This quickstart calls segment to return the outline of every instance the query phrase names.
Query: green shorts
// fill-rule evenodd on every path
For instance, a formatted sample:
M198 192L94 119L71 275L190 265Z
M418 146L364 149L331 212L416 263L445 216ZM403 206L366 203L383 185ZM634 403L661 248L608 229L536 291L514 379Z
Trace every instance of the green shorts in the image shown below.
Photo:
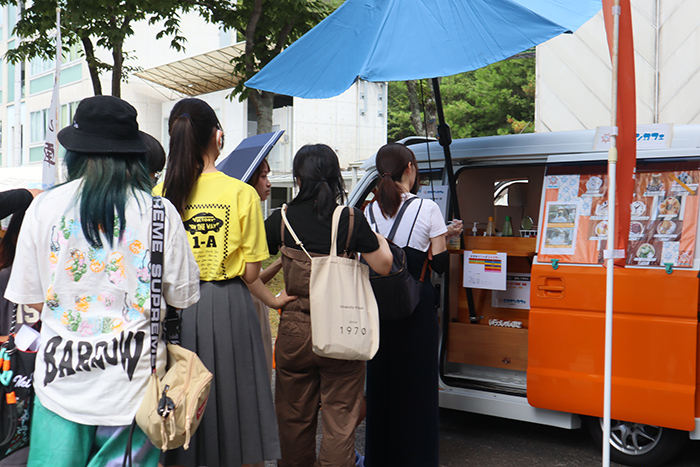
M65 419L43 407L35 396L32 418L28 467L106 467L121 467L129 435L130 426L92 426L75 423ZM137 426L133 433L132 450L133 467L157 467L160 453Z

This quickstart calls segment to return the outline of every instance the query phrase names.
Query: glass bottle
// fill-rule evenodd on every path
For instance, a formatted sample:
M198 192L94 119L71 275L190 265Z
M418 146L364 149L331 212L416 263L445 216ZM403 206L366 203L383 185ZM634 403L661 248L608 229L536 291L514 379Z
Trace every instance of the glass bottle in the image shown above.
M488 219L488 223L486 229L484 233L484 236L493 236L495 235L495 231L494 226L493 217L489 217Z
M503 227L502 234L503 237L513 237L513 229L511 219L511 217L506 215L505 220Z

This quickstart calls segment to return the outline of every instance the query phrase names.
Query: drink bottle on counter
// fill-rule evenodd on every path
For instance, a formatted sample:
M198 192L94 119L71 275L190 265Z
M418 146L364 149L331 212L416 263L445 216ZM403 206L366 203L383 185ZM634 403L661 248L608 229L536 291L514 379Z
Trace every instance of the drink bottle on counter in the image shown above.
M513 229L512 225L511 218L510 216L506 216L502 232L502 236L505 237L513 237Z
M484 236L493 236L495 235L495 231L493 217L489 217L488 219L488 223L486 229L484 233Z

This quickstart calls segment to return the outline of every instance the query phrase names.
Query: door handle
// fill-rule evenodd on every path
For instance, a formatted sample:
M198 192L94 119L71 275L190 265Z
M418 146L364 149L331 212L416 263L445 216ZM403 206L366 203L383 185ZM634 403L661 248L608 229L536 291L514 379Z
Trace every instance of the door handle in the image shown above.
M552 286L540 285L539 287L538 285L538 290L546 291L551 292L563 292L564 288L563 286Z
M564 279L560 277L545 276L539 278L537 281L537 288L536 295L541 298L560 299L564 298L565 288Z

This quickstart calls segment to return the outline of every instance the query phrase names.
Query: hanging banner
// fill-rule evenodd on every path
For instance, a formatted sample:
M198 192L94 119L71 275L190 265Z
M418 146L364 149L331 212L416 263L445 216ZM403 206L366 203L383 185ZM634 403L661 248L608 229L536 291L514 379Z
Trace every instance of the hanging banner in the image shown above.
M42 164L42 188L45 190L55 185L58 168L58 145L57 134L59 129L60 123L58 112L60 107L59 100L60 74L61 67L62 49L60 21L60 8L56 8L56 55L55 59L56 65L51 102L47 118L46 125L44 152L44 158Z

